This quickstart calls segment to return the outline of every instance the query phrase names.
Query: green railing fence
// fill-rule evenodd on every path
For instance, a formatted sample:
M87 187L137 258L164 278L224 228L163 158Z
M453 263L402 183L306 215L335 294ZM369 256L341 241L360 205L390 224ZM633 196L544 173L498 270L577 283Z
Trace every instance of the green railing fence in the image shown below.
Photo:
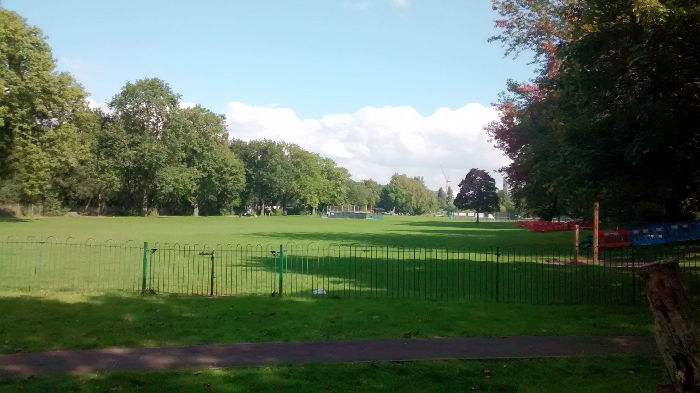
M699 243L657 247L641 247L601 251L601 262L594 264L590 250L583 250L575 263L572 250L518 250L503 248L473 249L439 249L350 245L247 245L225 244L215 245L139 242L106 242L47 239L10 239L0 241L0 292L22 291L40 293L55 291L82 292L118 292L218 296L255 295L280 296L314 296L314 291L330 296L403 297L443 300L459 299L479 301L544 304L637 304L645 302L636 268L649 261L670 258L678 259L686 283L694 296L700 295L698 265Z

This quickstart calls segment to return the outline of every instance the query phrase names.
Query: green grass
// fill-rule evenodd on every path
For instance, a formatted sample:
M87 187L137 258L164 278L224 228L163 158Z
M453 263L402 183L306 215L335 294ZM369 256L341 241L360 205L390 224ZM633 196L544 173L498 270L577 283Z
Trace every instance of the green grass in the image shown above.
M653 392L657 383L666 381L660 359L633 357L605 357L601 358L471 361L373 362L365 363L284 365L268 367L241 367L237 368L148 372L123 372L77 376L55 376L26 378L9 378L0 380L0 392L34 392L57 391L92 392L325 392L564 392Z
M571 232L534 233L516 228L514 223L475 223L431 217L386 217L382 220L326 219L314 216L259 217L235 217L55 217L16 219L0 219L0 239L10 236L21 239L31 236L35 238L52 236L57 239L62 240L70 236L79 240L94 239L98 241L121 241L132 240L140 245L145 241L151 242L210 245L225 244L275 244L290 243L317 244L323 247L358 244L369 246L395 246L429 248L471 248L510 247L524 249L543 247L572 247L573 241Z
M507 223L474 223L422 217L388 217L382 220L323 219L315 217L238 218L234 217L87 218L0 219L0 241L53 238L54 245L0 245L0 353L130 346L179 345L213 343L490 335L651 335L652 325L646 308L613 305L630 294L631 270L591 265L570 266L551 253L545 255L541 250L571 249L571 232L532 233ZM665 379L657 359L631 358L594 358L503 361L453 361L386 363L324 364L168 372L125 372L103 375L0 379L0 391L40 392L45 391L378 391L651 391L656 381ZM140 288L144 240L158 249L149 260L148 287L160 294L170 292L209 293L210 258L198 254L216 244L261 244L260 248L233 248L216 254L215 292L241 295L253 293L267 296L200 297L196 296L133 296ZM281 244L307 244L304 254L287 245L284 292L298 297L269 297L278 285L278 258L269 253ZM539 262L529 264L516 254L503 254L496 276L490 247L517 249ZM539 305L494 303L495 299L526 303L574 302L595 293L602 305ZM332 294L324 297L310 296L311 288L326 287ZM405 247L390 258L379 258L393 246ZM466 255L443 250L473 249ZM323 256L308 252L315 248L325 250Z
M124 239L148 239L150 248L146 286L155 293L240 295L269 294L279 290L279 245L284 242L284 294L309 297L314 289L323 288L335 296L406 297L448 300L457 299L545 304L597 303L601 304L638 303L642 300L641 285L633 269L625 266L571 263L570 233L533 233L508 223L475 223L428 217L388 217L382 220L329 219L290 216L255 218L221 217L177 217L143 218L66 217L0 221L0 234L12 233L14 237L0 243L0 290L45 293L60 291L95 293L119 291L137 293L142 287L143 242ZM700 287L696 270L686 269L692 288ZM25 233L35 233L34 242L25 243ZM216 250L214 263L204 253ZM623 260L642 261L627 255Z
M641 307L607 306L553 306L444 302L409 299L311 298L229 297L212 298L163 296L128 297L63 295L51 299L27 296L15 297L0 297L0 353L97 348L116 346L159 346L216 343L325 340L370 338L527 335L651 335L652 326L648 311Z

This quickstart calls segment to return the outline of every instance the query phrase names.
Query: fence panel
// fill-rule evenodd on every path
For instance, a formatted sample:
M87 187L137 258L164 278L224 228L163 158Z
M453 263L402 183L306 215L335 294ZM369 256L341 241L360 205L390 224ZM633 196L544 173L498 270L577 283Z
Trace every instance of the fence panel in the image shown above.
M645 301L642 285L635 269L648 261L669 258L678 260L684 281L694 295L700 294L699 245L694 243L600 250L600 262L594 262L591 249L582 249L576 263L570 250L530 250L503 248L466 249L387 247L355 244L331 246L289 244L285 245L189 244L150 243L147 249L137 242L103 242L31 238L20 240L9 238L0 242L0 291L41 293L54 291L156 293L206 296L279 295L281 285L283 296L336 296L341 297L408 298L542 304L640 304ZM146 256L145 277L143 273L144 252Z

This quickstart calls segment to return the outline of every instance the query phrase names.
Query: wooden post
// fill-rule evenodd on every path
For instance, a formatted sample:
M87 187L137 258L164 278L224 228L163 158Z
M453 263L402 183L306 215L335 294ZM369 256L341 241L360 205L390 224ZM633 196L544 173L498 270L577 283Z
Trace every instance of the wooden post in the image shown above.
M593 258L595 264L599 262L599 207L599 202L594 202L594 210L593 233Z
M579 259L579 225L575 225L574 238L574 263L577 264Z
M698 331L700 327L694 306L687 291L683 286L679 273L678 262L673 260L662 260L643 265L638 271L644 282L647 297L654 321L655 327L655 339L671 381L671 385L659 386L656 391L680 392L700 392L700 335Z

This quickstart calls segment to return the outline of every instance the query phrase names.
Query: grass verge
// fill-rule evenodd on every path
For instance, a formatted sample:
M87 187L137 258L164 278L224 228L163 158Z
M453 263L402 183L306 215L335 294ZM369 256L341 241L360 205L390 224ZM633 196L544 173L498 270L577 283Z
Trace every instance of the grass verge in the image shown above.
M557 306L454 302L406 299L235 297L216 298L161 296L132 297L63 295L57 298L22 296L0 296L0 353L30 352L65 349L82 349L121 346L130 347L245 342L324 340L376 338L525 335L652 335L651 318L643 307L563 305Z
M54 376L30 378L11 378L0 380L0 392L18 392L71 391L76 392L284 392L383 392L389 391L452 392L463 391L494 392L652 392L656 384L665 380L660 359L637 357L605 357L598 358L468 361L375 362L368 363L284 365L269 367L244 367L223 369L187 370L159 372L124 372L78 376Z

